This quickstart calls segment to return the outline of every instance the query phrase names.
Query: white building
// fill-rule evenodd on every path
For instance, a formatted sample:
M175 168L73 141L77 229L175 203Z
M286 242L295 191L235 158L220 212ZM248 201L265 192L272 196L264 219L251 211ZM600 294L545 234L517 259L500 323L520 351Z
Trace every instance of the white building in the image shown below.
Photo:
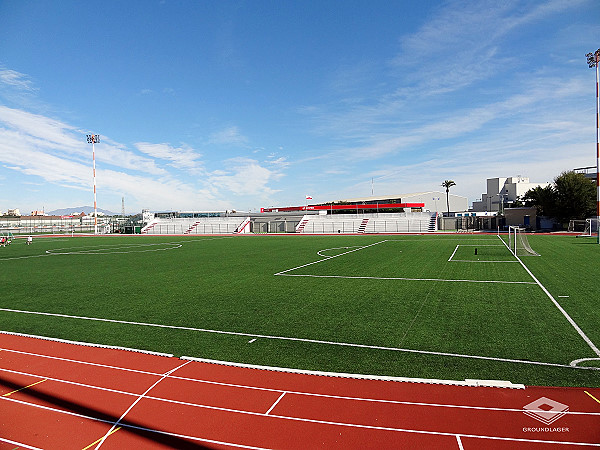
M487 179L487 192L482 194L481 200L473 202L472 211L502 211L501 205L505 205L513 202L524 195L526 192L539 186L543 188L547 187L550 183L546 182L542 183L534 183L530 182L528 177L516 176L518 177L498 178L491 178Z

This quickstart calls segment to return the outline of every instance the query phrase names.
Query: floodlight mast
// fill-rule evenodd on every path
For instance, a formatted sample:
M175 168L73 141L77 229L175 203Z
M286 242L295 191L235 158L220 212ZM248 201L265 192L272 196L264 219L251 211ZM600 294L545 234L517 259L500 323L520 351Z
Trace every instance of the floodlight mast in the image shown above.
M97 215L96 187L96 175L95 152L95 143L98 143L100 140L100 136L96 134L87 134L87 142L92 144L93 173L93 183L94 205L94 234L98 234Z
M596 162L597 207L597 221L598 227L597 231L598 235L597 241L600 245L600 102L599 79L600 48L593 53L586 54L588 64L590 68L596 68L596 116L597 134L596 151L597 155Z

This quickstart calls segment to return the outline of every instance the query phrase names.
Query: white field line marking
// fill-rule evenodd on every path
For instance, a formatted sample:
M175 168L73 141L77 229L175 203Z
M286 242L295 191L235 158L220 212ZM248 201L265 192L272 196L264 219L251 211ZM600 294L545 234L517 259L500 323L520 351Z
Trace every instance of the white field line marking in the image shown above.
M131 410L141 400L157 385L172 373L189 363L189 361L176 367L170 370L163 374L161 378L154 383L142 394L137 397L137 398L121 416L117 421L113 423L112 427L110 429L103 437L95 448L98 450L105 441L107 437L111 435L113 431L121 422L124 418Z
M330 258L333 256L324 255L320 252L325 252L331 250L349 249L359 247L363 247L361 246L348 246L344 247L331 248L320 250L316 254L324 258Z
M457 437L456 433L425 430L421 430L387 427L339 422L321 420L277 415L267 415L260 413L208 406L204 405L195 405L201 408L212 409L234 413L307 423L311 423L362 429L382 431L389 431L428 435ZM515 442L538 443L586 446L600 447L600 444L593 443L531 439L492 436L486 435L464 434L459 435L464 437ZM124 423L121 427L153 432L165 435L205 442L225 444L241 448L256 449L260 447L252 447L239 444L225 443L192 436L189 436L136 426ZM62 410L8 398L0 398L0 400L9 401L45 410L56 412L106 423L111 423L110 421ZM172 401L173 403L194 406L185 402Z
M4 442L12 445L16 445L17 449L22 447L26 449L37 450L44 450L37 447L32 446L22 443L14 441L4 438L0 437L0 442Z
M481 260L474 261L476 260L453 260L450 262L457 262L476 263L517 263L517 261L501 261L485 260L481 261Z
M265 415L269 415L269 414L275 407L285 395L286 394L285 390L271 406L267 411L265 414Z
M456 435L457 445L458 443L459 450L464 450L461 439L460 440L460 435Z
M371 244L359 247L324 259L315 261L302 265L295 267L279 272L273 275L282 275L288 272L295 270L325 261L355 252L370 247L383 243L387 242L387 240L384 240Z
M269 450L265 448L252 446L229 442L221 441L169 432L155 429L132 425L133 424L122 424L120 427L155 433L162 435L208 443L229 446L246 449L255 450ZM0 398L11 402L44 410L81 418L98 422L110 424L111 422L105 419L98 418L68 411L45 406L14 399L6 398ZM37 450L42 450L35 447L26 447Z
M387 242L401 242L401 240L383 240L372 244L360 247L329 257L324 257L324 259L315 261L279 272L274 274L276 276L288 276L316 278L330 278L353 279L393 280L414 281L430 281L453 282L489 283L516 284L536 284L532 282L510 281L488 280L465 280L443 279L419 278L395 277L352 276L334 275L313 275L293 274L287 273L295 270L325 261L376 245ZM489 245L492 246L500 246L498 245Z
M410 353L463 358L515 363L567 368L585 370L600 370L600 368L593 367L579 366L573 367L569 365L534 361L473 355L401 348L351 343L320 340L314 339L255 334L196 328L138 322L122 321L111 319L94 318L59 314L27 311L0 308L1 311L59 317L115 323L164 328L169 329L204 332L219 334L250 337L251 338L260 338L298 342L316 344L333 345L345 347L362 348L376 350L396 351Z
M456 262L479 263L515 263L518 261L505 261L507 260L499 261L492 261L458 260L453 259L456 252L460 246L467 247L503 247L499 245L489 245L487 244L483 245L467 244L469 245L463 244L457 244L457 245L447 262Z
M490 280L479 280L457 279L420 278L394 277L357 276L331 275L320 275L298 274L290 274L281 272L273 275L296 277L323 278L359 279L386 280L420 281L454 282L477 283L488 283L511 284L517 284L534 285L537 283L526 281L512 281Z
M451 261L459 247L459 244L457 244L453 252L448 260L449 261Z
M521 265L527 272L535 282L543 291L550 299L553 303L573 327L584 340L596 355L600 356L600 351L578 325L554 298L552 295L541 283L521 260L516 254L515 257ZM506 244L502 239L502 241L506 246Z
M306 392L300 391L294 391L243 385L219 382L170 375L166 378L220 386L232 387L241 389L256 390L273 393L282 393L276 403L283 397L283 394L291 394L301 396L325 398L332 399L347 400L359 402L388 404L406 406L417 406L439 408L489 411L507 413L515 412L519 414L523 412L523 408L509 408L463 405L393 400L368 398ZM51 377L45 377L45 379L59 383L128 396L139 397L139 393L130 392ZM228 411L239 411L233 409L188 402L147 395L146 399L159 401L167 403L180 404L208 409L212 409ZM567 411L563 414L577 416L600 416L600 412L576 411ZM0 371L12 374L35 377L40 377L43 375L2 368L0 368ZM260 415L263 413L252 413ZM157 373L156 376L162 376Z
M51 250L42 254L34 255L0 258L0 262L4 261L13 260L35 258L53 256L79 254L103 254L101 253L90 253L89 251L79 252L55 253ZM151 244L142 244L145 245L170 245L193 242L198 242L222 239L229 239L234 236L219 236L217 237L188 239L183 241ZM64 239L54 239L44 238L43 242L52 241L62 241L69 240L72 238ZM110 252L106 254L119 253L142 253L140 252ZM129 244L112 244L115 246L131 245ZM77 236L80 237L93 237L94 235L88 236ZM83 247L70 247L75 249ZM141 236L142 239L147 236ZM155 250L146 250L149 251L157 251ZM155 234L150 236L156 236ZM163 250L168 250L166 249L160 249ZM172 249L174 248L167 248Z
M152 252L176 249L182 247L182 244L170 244L170 246L163 248L154 248L139 250L117 251L123 248L138 248L142 245L134 246L128 246L112 249L107 248L91 249L67 252L63 252L53 251L47 250L46 253L54 255L93 255L116 254L122 254L139 253ZM159 244L145 244L143 247L154 245L161 245ZM56 250L62 250L61 248Z
M111 349L129 351L137 353L149 354L150 355L168 357L174 357L174 355L165 353L119 346L115 346L103 344L91 343L79 341L75 341L57 338L52 338L43 336L0 330L0 334L12 335L50 341L83 346L99 348Z

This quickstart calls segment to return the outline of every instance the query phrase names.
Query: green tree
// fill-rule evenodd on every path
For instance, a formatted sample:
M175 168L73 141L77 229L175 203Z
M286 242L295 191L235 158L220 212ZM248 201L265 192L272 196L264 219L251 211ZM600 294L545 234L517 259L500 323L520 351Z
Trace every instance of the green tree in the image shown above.
M542 216L555 217L556 198L557 196L554 186L549 185L545 187L538 186L527 191L522 197L523 201L526 206L536 206L537 215Z
M571 171L567 171L560 174L554 181L557 195L555 217L561 222L565 222L571 219L585 219L595 215L596 203L595 204L596 191L596 187L593 181L587 178L582 174Z
M593 181L587 178L582 174L571 171L565 171L555 178L553 184L543 188L539 186L526 192L522 199L527 206L536 206L538 215L542 215L552 217L563 223L571 219L585 219L595 215L595 205L596 187Z
M445 188L446 188L447 204L447 208L448 216L450 211L449 204L449 191L450 187L452 187L456 185L456 183L452 180L446 180L440 185Z

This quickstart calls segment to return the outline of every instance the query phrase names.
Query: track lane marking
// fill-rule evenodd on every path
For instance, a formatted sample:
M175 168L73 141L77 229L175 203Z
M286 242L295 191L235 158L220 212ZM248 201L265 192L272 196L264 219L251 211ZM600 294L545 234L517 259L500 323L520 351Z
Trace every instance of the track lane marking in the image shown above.
M0 442L4 442L13 445L17 445L17 447L12 450L17 450L21 448L23 448L31 450L43 450L43 449L25 444L23 443L0 437Z
M226 445L234 447L255 450L268 450L261 447L256 447L240 444L230 442L220 441L175 433L129 424L123 424L122 427L146 432L150 432L172 437L197 441L221 445ZM27 406L58 413L94 421L102 423L111 424L112 422L108 420L86 415L45 406L9 398L0 397L0 401L4 400ZM43 450L36 447L24 446L27 448L34 450Z
M271 406L267 411L265 414L265 415L269 415L269 414L282 399L285 395L286 393L285 390Z
M104 438L100 438L98 439L82 449L83 450L87 450L89 449L103 439ZM122 428L123 427L118 427L111 431L109 435L112 434L113 434Z
M247 389L260 390L268 392L293 394L302 396L355 401L398 405L407 406L415 406L483 411L508 412L523 413L522 408L508 408L434 403L379 399L366 398L314 393L288 390L284 391L271 388L261 388L257 387L224 383L171 376L169 379L175 379L243 389ZM137 397L141 394L121 390L92 385L57 378L47 377L47 380L92 389L135 397ZM209 409L221 410L232 412L242 412L252 414L263 414L258 412L246 412L229 408L194 403L176 400L160 397L146 396L147 399L170 403ZM574 411L566 411L564 415L583 416L600 416L600 412ZM36 376L36 375L8 369L0 368L0 371L22 375Z
M96 450L98 450L109 436L111 435L114 428L118 426L127 414L134 408L136 404L146 396L153 388L166 378L172 373L190 363L192 361L188 361L168 371L161 376L161 378L154 383L142 394L138 396L138 397L121 416L112 426L110 430L105 434L96 447Z
M15 393L26 389L30 387L34 386L43 382L47 380L48 379L43 379L41 380L23 387L12 391L12 392L7 393L2 395L3 397L7 397Z
M516 442L553 444L600 447L600 444L594 443L570 441L561 441L507 437L446 432L438 431L409 429L357 424L296 417L275 415L266 416L262 413L258 413L239 410L229 410L222 408L206 407L210 409L216 409L254 416L288 420L299 422L320 424L379 431L389 431L428 435L456 437L458 434L462 437ZM241 448L257 449L261 447L252 447L241 444L225 443L211 440L203 438L162 431L128 424L125 423L121 426L134 429L153 432L165 435L205 442L225 444ZM71 412L59 410L14 399L0 397L0 401L4 400L56 412L106 423L113 423L106 420ZM185 402L175 402L178 403L185 404Z
M600 400L599 400L594 396L586 390L583 391L594 400L599 403L600 403Z

